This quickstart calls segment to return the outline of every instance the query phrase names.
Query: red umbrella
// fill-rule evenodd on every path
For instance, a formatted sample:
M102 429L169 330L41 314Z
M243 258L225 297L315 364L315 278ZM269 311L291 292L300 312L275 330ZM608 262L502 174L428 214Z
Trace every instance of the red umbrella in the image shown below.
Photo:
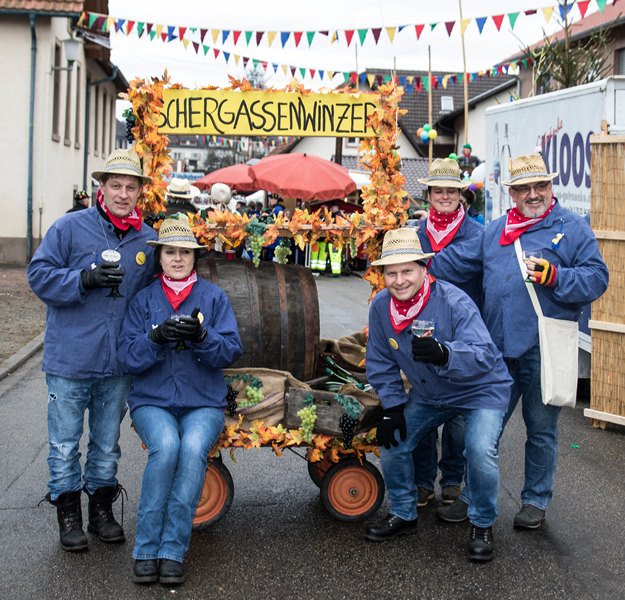
M264 158L250 168L258 189L263 189L280 195L284 197L308 200L326 200L341 199L356 190L356 185L345 167L317 156L298 153L290 153L269 156Z
M250 172L250 167L245 164L235 164L212 172L194 182L195 186L202 190L209 189L214 183L223 183L238 191L247 192L257 190Z

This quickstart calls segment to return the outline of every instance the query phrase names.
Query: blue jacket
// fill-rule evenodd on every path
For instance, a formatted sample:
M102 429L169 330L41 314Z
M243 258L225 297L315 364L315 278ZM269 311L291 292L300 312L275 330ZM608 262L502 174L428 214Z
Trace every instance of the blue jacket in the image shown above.
M544 315L549 317L577 321L584 306L601 296L607 288L609 275L592 230L583 218L563 208L557 202L551 212L540 222L536 224L520 236L521 247L527 250L542 250L543 257L557 266L557 276L554 286L549 287L533 284ZM528 293L524 277L520 269L513 244L502 246L499 241L507 216L503 216L485 227L482 249L484 269L484 320L494 341L505 357L519 357L538 344L537 318ZM556 245L553 241L558 232L564 235Z
M46 373L69 378L90 378L124 374L117 362L117 339L128 304L138 290L146 286L152 278L154 270L153 250L145 242L156 238L156 233L144 223L140 231L131 229L120 242L116 235L112 224L101 217L96 207L88 209L64 215L51 226L31 260L27 273L30 286L36 295L47 305L46 326L42 367ZM107 248L116 249L121 253L121 264L125 272L120 288L121 298L109 298L110 288L85 291L80 283L80 273L101 262L101 252Z
M160 280L155 281L147 288L138 293L130 305L124 322L120 339L119 359L128 373L135 375L128 399L131 411L139 406L148 405L177 409L204 407L225 407L227 388L222 371L242 355L242 348L235 316L228 298L223 290L210 282L198 278L190 294L179 307L177 314L190 315L197 306L204 318L202 325L208 335L202 343L185 342L188 349L176 350L177 343L159 345L147 338L150 330L172 316L175 312L163 292Z
M466 270L458 269L458 265L453 263L457 255L469 257L475 254L475 248L481 248L484 226L467 215L463 220L451 243L436 254L433 258L428 270L435 277L452 283L461 289L481 308L482 304L482 283L481 262L476 262L477 268ZM418 235L424 252L433 252L430 240L426 232L427 219L423 218L419 223ZM447 255L452 255L451 260L447 260Z
M449 348L449 359L447 365L440 367L427 363L413 361L411 354L412 335L409 327L397 334L391 326L389 311L390 294L387 289L379 292L372 302L369 315L369 336L366 349L366 372L368 381L378 394L384 409L406 403L409 397L417 402L438 407L506 409L510 396L511 379L500 352L492 341L475 305L466 294L451 284L437 279L433 284L429 301L418 318L435 321L435 338ZM404 388L400 371L404 372L412 386L408 396Z

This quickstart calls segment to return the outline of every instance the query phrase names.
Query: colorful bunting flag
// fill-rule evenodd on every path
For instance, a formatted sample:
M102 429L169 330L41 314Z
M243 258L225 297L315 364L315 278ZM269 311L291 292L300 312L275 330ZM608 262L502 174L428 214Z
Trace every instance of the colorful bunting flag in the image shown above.
M366 38L367 34L369 30L367 29L358 29L358 34L361 46L363 45Z
M551 19L552 15L554 11L554 7L546 7L548 8L543 8L541 9L543 13L546 23L548 23Z
M393 43L394 41L395 34L398 28L394 27L385 27L390 42Z
M307 31L306 34L308 43L308 47L310 48L316 32L314 31Z
M508 17L511 29L512 30L513 30L517 19L520 13L519 12L515 12L513 13L508 13Z
M418 41L424 28L424 25L415 25L415 29L417 38Z
M376 45L378 44L380 35L381 33L381 28L372 28L371 31L373 35L374 40ZM362 45L362 41L361 39L361 43Z
M493 22L494 22L498 32L499 31L500 31L503 20L505 15L503 14L499 14L501 15L493 15L492 18Z
M605 9L606 4L606 0L597 0L597 4L599 9L599 12L603 13ZM614 3L616 3L615 1Z
M451 34L456 22L454 21L449 21L444 23L449 37L451 36Z
M591 0L578 0L577 5L579 9L581 19L582 18L584 18L588 8L590 1Z
M467 18L463 19L462 18L460 31L462 36L464 36L466 30L471 21L471 19L465 19Z

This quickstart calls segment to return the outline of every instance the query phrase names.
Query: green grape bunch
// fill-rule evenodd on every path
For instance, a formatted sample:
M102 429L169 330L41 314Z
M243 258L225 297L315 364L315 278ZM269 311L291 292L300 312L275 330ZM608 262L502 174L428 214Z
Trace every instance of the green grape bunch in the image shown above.
M257 405L259 403L264 399L264 395L261 388L250 385L245 386L245 398L241 399L237 401L239 408L243 408Z
M274 256L275 256L279 264L287 264L287 259L292 253L290 246L289 240L282 238L279 245L277 247L274 252Z
M297 414L301 421L300 429L303 431L303 437L305 442L310 444L312 441L313 430L317 419L317 407L313 403L299 410Z

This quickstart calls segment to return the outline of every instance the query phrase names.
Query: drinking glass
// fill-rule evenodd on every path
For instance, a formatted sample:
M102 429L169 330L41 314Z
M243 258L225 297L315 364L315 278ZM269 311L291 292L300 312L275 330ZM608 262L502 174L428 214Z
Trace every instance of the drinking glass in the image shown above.
M416 337L433 337L435 330L435 325L434 321L430 320L414 320L411 326L411 330L412 334Z
M533 250L523 250L523 261L527 266L527 268L533 270L539 259L543 258L542 250L538 249ZM530 282L529 276L525 279Z

